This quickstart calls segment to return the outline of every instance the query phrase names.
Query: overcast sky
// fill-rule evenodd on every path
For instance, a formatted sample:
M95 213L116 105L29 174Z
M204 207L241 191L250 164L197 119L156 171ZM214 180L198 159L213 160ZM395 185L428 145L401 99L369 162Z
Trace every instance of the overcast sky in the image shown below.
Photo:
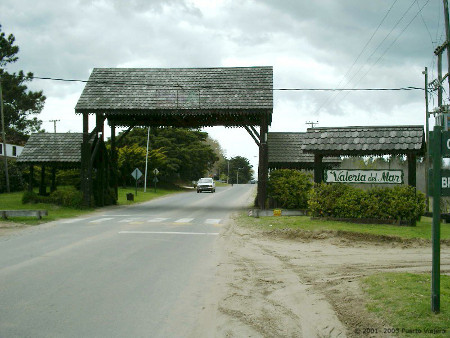
M49 0L1 0L0 5L0 23L5 34L15 34L17 44L20 48L19 61L8 67L8 71L24 70L33 72L35 76L86 80L94 67L201 67L274 66L274 88L375 88L424 87L423 68L428 66L430 81L436 77L436 61L432 51L445 40L442 0L382 0L372 1L350 0L253 0L73 0L69 1ZM367 125L425 125L424 91L415 91L346 92L274 91L273 121L268 131L306 132L306 121L318 121L320 127ZM74 114L74 107L84 87L84 83L69 83L35 79L30 86L33 90L43 90L47 98L45 107L39 118L44 121L43 128L53 133L53 124L49 120L58 119L57 132L79 132L83 129L81 117ZM244 129L206 128L212 137L219 141L229 157L238 155L247 157L256 168L258 147ZM437 97L433 94L429 101L432 109ZM447 101L448 85L444 97ZM444 62L444 74L448 66Z

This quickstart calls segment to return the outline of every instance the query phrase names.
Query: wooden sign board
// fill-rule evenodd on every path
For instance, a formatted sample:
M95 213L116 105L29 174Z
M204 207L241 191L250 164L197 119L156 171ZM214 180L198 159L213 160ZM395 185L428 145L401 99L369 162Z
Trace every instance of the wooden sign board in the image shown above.
M324 182L329 183L371 184L403 184L404 182L403 176L404 178L403 170L394 170L390 169L382 170L350 169L336 169L331 170L324 170Z

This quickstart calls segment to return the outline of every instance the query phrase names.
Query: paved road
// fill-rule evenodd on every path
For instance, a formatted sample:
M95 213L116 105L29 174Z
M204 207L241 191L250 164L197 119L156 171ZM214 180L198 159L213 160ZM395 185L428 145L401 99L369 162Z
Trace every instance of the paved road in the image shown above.
M215 269L214 244L222 226L235 210L245 207L254 192L255 185L235 185L234 187L218 188L214 194L193 192L178 194L135 206L112 208L83 217L58 221L27 229L13 235L0 237L0 337L149 337L186 336L194 327L205 300L205 295L212 285Z

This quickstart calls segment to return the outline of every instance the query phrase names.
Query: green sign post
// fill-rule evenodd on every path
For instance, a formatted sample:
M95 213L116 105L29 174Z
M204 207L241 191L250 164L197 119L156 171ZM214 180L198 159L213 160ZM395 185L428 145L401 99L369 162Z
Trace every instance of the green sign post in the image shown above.
M450 156L450 138L448 132L442 133L442 126L435 126L433 133L430 133L430 152L432 156L433 174L431 182L433 193L433 202L432 209L433 213L432 230L432 281L431 308L433 312L438 313L440 312L440 200L443 181L440 174L441 170L442 155L446 156Z

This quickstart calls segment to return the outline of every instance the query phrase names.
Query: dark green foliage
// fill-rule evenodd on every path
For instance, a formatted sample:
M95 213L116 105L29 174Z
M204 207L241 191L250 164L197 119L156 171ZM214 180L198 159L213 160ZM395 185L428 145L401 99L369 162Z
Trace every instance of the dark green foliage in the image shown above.
M42 121L38 120L34 115L39 114L43 109L46 98L41 91L37 92L29 91L25 83L32 81L33 76L30 72L26 74L22 71L15 73L9 73L3 68L9 63L15 62L18 58L16 55L19 50L18 46L14 46L15 38L11 33L7 38L4 32L1 32L1 24L0 27L0 75L2 84L4 107L5 130L7 137L7 142L15 144L22 145L27 141L29 133L40 131Z
M22 204L33 203L49 203L79 209L83 208L83 197L81 192L72 187L66 187L63 189L55 191L48 196L41 196L33 192L26 191L22 198Z
M228 176L228 183L232 184L236 184L238 178L240 184L247 183L252 179L253 173L252 166L247 158L239 156L237 156L225 161L220 164L220 168L221 174L224 173ZM239 175L237 175L238 169L239 167Z
M31 191L25 191L22 197L22 204L35 203L37 202L38 196L37 194Z
M9 180L10 192L21 191L24 189L24 181L22 175L22 171L20 167L16 163L16 161L12 160L8 160L8 174ZM6 179L4 162L4 158L1 158L0 165L0 193L6 193Z
M154 177L152 172L156 167L159 172L158 178L159 182L166 182L171 183L179 181L192 181L204 176L218 158L211 146L206 141L208 134L197 130L167 127L169 128L151 128L150 137L148 172L149 172L148 179L150 185ZM118 162L120 174L119 180L119 184L124 185L134 185L136 181L131 177L131 173L135 168L139 168L143 174L145 170L145 160L147 137L147 128L134 128L131 132L130 131L118 145L118 150L119 158Z
M268 181L268 196L278 202L280 207L290 209L303 209L307 208L308 199L308 195L313 185L312 180L312 174L307 173L296 170L286 169L281 169L277 170L271 171L269 180Z
M385 220L393 220L397 222L406 221L412 224L419 220L425 209L425 200L424 195L413 187L405 185L397 186L393 188L375 188L368 190L361 190L350 185L338 184L325 184L323 183L314 187L311 191L308 202L309 208L313 216L320 217L326 216L340 218L371 218Z
M73 186L77 188L78 190L80 187L80 169L59 169L61 170L57 170L56 177L56 181L58 186Z

